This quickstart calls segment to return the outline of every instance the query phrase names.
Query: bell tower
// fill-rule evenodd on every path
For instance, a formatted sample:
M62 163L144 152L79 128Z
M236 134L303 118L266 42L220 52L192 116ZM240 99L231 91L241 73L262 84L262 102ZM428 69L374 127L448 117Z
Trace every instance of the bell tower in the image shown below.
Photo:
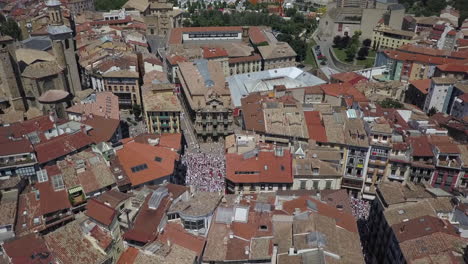
M73 38L73 32L69 27L64 24L64 22L61 10L61 3L57 0L47 0L46 5L48 10L49 18L48 33L52 43L52 49L58 63L64 70L67 81L67 87L62 90L68 91L73 94L81 90L81 86L75 52L75 46Z

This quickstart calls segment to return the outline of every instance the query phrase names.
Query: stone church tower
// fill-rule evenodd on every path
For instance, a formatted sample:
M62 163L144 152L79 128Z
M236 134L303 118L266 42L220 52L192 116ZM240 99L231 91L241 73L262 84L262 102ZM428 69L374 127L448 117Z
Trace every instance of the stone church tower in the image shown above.
M61 5L60 1L56 0L47 0L46 5L48 10L49 18L48 33L52 43L52 49L58 63L65 71L68 86L64 89L73 94L81 90L81 84L75 52L75 44L73 38L73 31L68 27L64 23L60 7Z
M18 111L26 111L27 107L24 99L19 69L17 62L16 55L16 48L14 40L8 36L0 36L0 94L2 94L7 98L3 98L3 100L8 100L3 103L9 103L9 106Z

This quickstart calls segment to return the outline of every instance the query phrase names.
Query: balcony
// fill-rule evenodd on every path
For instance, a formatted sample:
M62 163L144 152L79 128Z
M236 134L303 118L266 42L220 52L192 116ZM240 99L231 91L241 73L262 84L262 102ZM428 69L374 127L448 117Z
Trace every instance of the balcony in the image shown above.
M406 163L410 162L410 156L408 155L396 155L390 154L389 156L389 160L390 158L393 162L394 161Z
M36 159L34 158L29 157L25 158L19 158L11 159L5 158L0 160L0 166L1 168L6 167L10 167L22 165L27 165L32 164L30 165L37 163Z
M455 159L451 159L453 160L437 160L437 166L452 168L460 169L461 167L461 165L459 161Z
M391 174L387 177L390 179L392 179L400 181L404 181L405 177L404 176L400 176L395 174Z
M362 187L362 180L352 179L348 179L344 178L342 182L342 187L348 188L361 189Z

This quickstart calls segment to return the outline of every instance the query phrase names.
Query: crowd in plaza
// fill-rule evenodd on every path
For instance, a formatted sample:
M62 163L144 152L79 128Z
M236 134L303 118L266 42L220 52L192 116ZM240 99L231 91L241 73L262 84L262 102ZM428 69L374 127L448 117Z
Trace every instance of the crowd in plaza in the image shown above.
M366 220L368 218L369 214L370 206L369 202L361 199L353 198L355 197L350 197L351 206L353 214L357 219L362 219Z
M225 188L225 159L223 154L215 152L207 153L199 152L201 153L187 152L182 157L182 162L186 167L187 171L186 178L186 186L193 186L197 191L216 192L224 192Z

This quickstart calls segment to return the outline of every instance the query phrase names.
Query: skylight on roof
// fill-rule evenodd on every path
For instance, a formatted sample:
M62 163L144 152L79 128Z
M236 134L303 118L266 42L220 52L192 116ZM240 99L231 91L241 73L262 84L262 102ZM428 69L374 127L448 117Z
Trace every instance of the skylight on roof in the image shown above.
M144 170L148 168L146 162L145 164L141 164L133 167L131 169L132 172L134 173Z
M162 162L162 158L157 156L156 156L154 160L158 162Z
M37 174L37 179L39 183L48 181L48 176L47 171L43 169L43 170L38 171Z

